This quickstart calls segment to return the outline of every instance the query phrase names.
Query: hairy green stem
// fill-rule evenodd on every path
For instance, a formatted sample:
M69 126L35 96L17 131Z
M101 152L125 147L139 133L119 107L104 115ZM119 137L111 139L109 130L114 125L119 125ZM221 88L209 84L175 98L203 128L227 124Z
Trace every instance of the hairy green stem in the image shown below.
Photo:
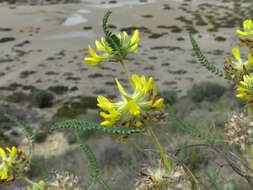
M248 115L249 119L252 114L252 108L250 107L248 107Z
M162 157L164 162L168 169L170 173L172 172L172 168L169 162L168 163L168 159L167 159L165 154L159 142L152 129L149 125L146 125L146 128L147 126L149 132L155 143L158 150L159 150L160 154Z
M129 73L125 63L124 62L122 58L120 61L120 62L124 70L124 72L125 72L132 87L134 88L134 85Z
M34 182L25 176L24 175L23 179L30 184L34 185L32 186L37 186L39 190L40 188L41 190L44 189L40 186L42 185L37 184L39 183Z

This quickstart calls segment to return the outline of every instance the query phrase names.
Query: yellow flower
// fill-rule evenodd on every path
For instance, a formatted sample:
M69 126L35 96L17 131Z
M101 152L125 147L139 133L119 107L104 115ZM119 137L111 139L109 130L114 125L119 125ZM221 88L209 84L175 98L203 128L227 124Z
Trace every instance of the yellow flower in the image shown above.
M240 93L236 95L236 97L247 100L249 100L253 98L253 88L252 90L247 88L245 88L245 86L249 87L253 87L253 73L248 74L250 75L243 75L243 81L239 82L244 86L239 86L237 89L237 91Z
M106 120L101 123L102 125L110 127L116 124L120 119L121 121L120 125L123 123L129 124L130 119L134 127L140 127L141 125L140 121L142 117L147 113L151 111L160 111L164 108L163 99L156 100L156 88L154 84L154 80L151 76L147 82L145 76L140 77L134 74L132 75L133 89L133 94L129 95L124 89L119 82L118 79L115 79L119 90L122 96L122 101L115 103L102 96L98 96L97 101L98 99L98 106L108 113L102 112L99 114Z
M248 36L250 38L248 39L253 39L253 25L252 20L246 20L243 22L243 26L244 30L245 31L237 30L237 33L240 37L244 37Z
M113 51L113 50L103 37L101 39L101 44L100 42L96 40L95 43L97 51L102 53L102 55L97 55L95 51L92 49L90 45L89 46L89 51L91 55L91 57L86 57L85 56L84 61L91 66L95 66L101 62L108 60L116 62L119 61L127 56L128 53L136 53L138 49L139 36L139 32L140 31L136 30L133 35L131 39L130 40L126 32L123 32L123 35L119 34L117 36L120 41L120 53L118 52Z
M248 54L248 61L243 62L241 59L239 49L237 48L233 48L232 51L233 54L237 61L237 62L232 61L231 58L227 57L226 60L229 64L231 64L235 65L237 70L239 71L243 71L243 65L246 69L250 69L248 68L253 67L253 57L251 53Z
M35 183L34 185L33 183L33 189L32 189L29 187L27 187L27 190L44 190L44 188L45 182L42 180L40 180L39 184Z
M9 153L8 157L6 153L1 147L0 150L0 156L1 160L0 165L0 182L4 184L9 182L10 181L14 181L16 177L17 177L23 174L23 172L27 169L26 167L27 159L25 155L21 151L17 149L13 146L12 149L11 149L7 147L6 149Z
M14 147L11 148L13 149L6 148L9 152L10 154L8 158L6 154L6 153L1 147L0 150L0 156L2 160L2 162L0 166L0 174L1 180L7 179L8 177L8 173L12 166L11 166L13 162L14 156L16 155L17 151L18 150Z

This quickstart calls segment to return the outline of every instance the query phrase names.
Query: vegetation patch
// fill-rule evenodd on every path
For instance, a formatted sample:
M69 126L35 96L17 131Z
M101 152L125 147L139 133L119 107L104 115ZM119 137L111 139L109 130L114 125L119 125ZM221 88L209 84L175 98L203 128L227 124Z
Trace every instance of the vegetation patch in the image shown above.
M28 100L29 98L30 97L26 94L22 92L14 92L13 94L6 97L5 100L6 101L12 103L20 103Z
M57 86L52 86L48 88L48 90L58 95L60 95L64 94L68 91L68 87L66 86L59 85Z
M226 89L227 88L216 83L208 82L203 82L199 84L194 84L192 88L187 93L187 94L192 100L192 101L196 102L200 102L204 100L211 101L217 100L219 98L225 93Z
M51 93L45 90L36 90L31 93L31 106L37 107L40 108L45 108L52 107L53 103L54 97Z
M15 39L14 37L4 37L0 39L0 43L4 43L12 41L16 40Z

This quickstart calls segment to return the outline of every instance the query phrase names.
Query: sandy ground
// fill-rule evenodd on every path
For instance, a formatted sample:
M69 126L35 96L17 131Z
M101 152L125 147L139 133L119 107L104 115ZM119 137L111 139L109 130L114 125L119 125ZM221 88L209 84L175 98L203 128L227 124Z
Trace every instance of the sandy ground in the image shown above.
M11 6L4 4L0 7L0 18L1 28L9 28L11 31L0 30L0 39L6 37L15 37L13 41L1 43L0 50L0 86L3 87L15 83L26 85L32 85L38 88L46 89L51 86L60 85L79 88L78 90L69 92L64 96L87 95L115 95L117 91L114 78L119 78L123 84L128 82L119 63L103 63L98 67L89 67L82 59L89 54L87 49L89 44L94 47L94 41L103 36L101 25L101 20L109 6L113 13L109 22L118 28L112 30L117 33L123 28L131 26L148 28L150 33L140 31L140 45L138 54L129 55L126 62L130 71L139 75L153 76L160 91L165 90L176 90L180 96L185 94L188 89L195 83L203 81L213 81L226 85L227 81L210 73L200 66L193 54L187 31L183 27L183 23L175 18L182 16L191 20L191 15L180 8L185 7L194 10L198 4L194 1L184 4L180 1L170 1L158 0L144 3L131 1L127 3L103 4L97 1L89 1L79 4L44 6ZM231 45L236 45L236 40L235 28L220 29L219 32L209 33L206 30L209 26L197 26L196 29L200 31L195 36L203 52L208 52L207 57L219 68L223 67L225 56L231 52ZM175 25L183 30L179 33L174 33L165 28L159 28L158 25L167 26ZM70 17L82 17L84 23L76 24L69 20ZM228 39L224 42L214 41L215 36L222 36ZM163 34L160 38L154 39L148 37L153 33ZM216 50L222 50L220 55L213 55ZM84 27L92 27L92 30L84 30ZM2 91L1 96L5 96L8 92ZM156 49L157 46L166 46L161 49ZM164 9L167 5L171 9ZM177 41L181 37L185 40Z

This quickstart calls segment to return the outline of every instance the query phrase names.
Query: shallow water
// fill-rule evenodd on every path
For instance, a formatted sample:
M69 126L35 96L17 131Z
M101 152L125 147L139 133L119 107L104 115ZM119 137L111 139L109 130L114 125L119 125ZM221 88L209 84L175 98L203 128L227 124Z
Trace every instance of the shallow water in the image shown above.
M147 0L146 2L142 2L135 0L118 0L116 3L102 4L95 1L91 4L88 6L99 8L110 9L108 8L122 7L126 6L133 7L135 5L140 5L150 3L154 3L157 1L155 0Z
M79 14L75 14L71 15L69 18L68 17L62 25L65 26L72 26L84 23L88 21L88 20L81 15Z

